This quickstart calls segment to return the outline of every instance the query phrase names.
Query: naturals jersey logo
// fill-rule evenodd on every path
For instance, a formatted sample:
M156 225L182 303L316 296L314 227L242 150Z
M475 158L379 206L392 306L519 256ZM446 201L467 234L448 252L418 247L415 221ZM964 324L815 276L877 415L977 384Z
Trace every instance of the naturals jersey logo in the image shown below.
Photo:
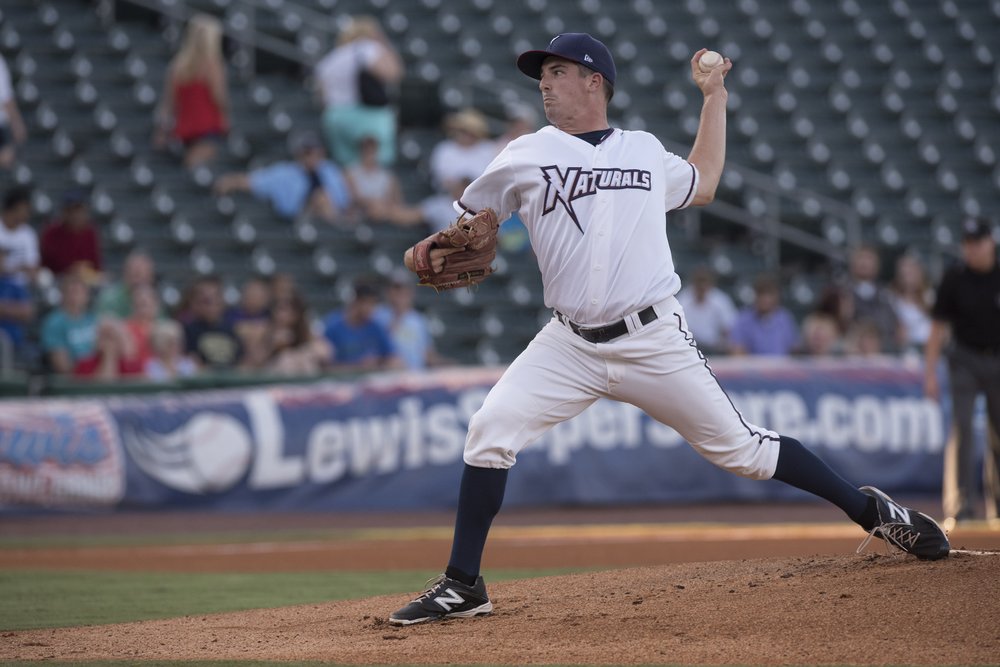
M562 205L567 213L581 232L583 231L573 206L574 200L593 195L599 190L615 190L632 189L649 191L651 187L651 175L649 171L636 169L605 168L590 170L586 170L579 167L567 167L564 173L557 165L541 166L543 177L547 183L544 198L543 216L553 212L558 204Z

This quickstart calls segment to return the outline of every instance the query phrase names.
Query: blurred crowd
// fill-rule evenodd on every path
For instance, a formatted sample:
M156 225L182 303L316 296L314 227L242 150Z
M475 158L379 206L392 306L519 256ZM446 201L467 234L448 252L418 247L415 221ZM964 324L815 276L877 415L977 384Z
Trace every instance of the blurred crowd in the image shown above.
M199 276L190 283L176 307L169 309L161 302L154 256L137 249L125 257L119 277L104 271L98 234L84 201L75 191L66 194L62 210L38 235L31 224L31 200L28 191L15 187L4 195L0 229L0 342L11 356L47 373L98 380L135 379L170 381L206 373L249 373L257 375L307 376L340 371L362 371L395 368L419 369L446 362L435 352L425 318L413 309L415 282L409 274L394 273L388 278L358 277L343 308L317 317L290 275L250 276L239 287L239 298L231 305L225 299L225 284L219 276ZM37 284L49 280L58 285L58 300L46 308L37 297Z
M36 359L39 367L51 373L102 379L129 377L159 381L189 377L205 371L304 376L330 372L405 368L417 370L448 362L435 352L426 317L414 309L415 277L400 268L387 277L358 276L343 308L331 313L313 313L291 275L250 276L239 287L239 299L227 304L225 281L216 275L193 278L176 307L168 310L161 301L154 256L139 249L126 256L119 276L110 275L105 268L99 234L85 198L76 190L66 192L59 212L35 233L29 191L13 187L3 196L0 229L0 340L21 359ZM831 281L804 316L797 317L782 304L782 286L776 276L762 274L754 281L752 301L741 308L706 266L683 277L685 286L678 297L686 312L687 324L701 348L710 354L835 356L920 353L930 333L932 293L921 258L907 253L896 258L891 280L883 280L879 254L874 247L853 248L844 280ZM35 288L43 275L59 286L59 301L47 309L38 301Z
M331 372L399 368L419 369L448 362L435 353L425 317L413 310L414 280L410 274L376 278L358 276L342 310L315 314L290 275L250 276L239 287L239 299L228 304L230 276L201 276L192 280L174 309L161 303L154 248L129 253L118 276L108 273L102 254L100 229L89 211L89 194L82 190L66 190L57 214L44 223L33 219L31 191L14 186L5 193L0 219L0 362L47 373L93 379L142 378L164 381L207 373L232 372L304 376ZM322 110L318 132L303 130L290 133L287 158L248 171L218 174L213 183L215 196L247 191L283 219L309 218L347 227L363 221L421 227L420 234L450 225L458 215L451 205L456 193L480 173L509 140L538 126L532 110L512 111L508 125L492 135L486 116L470 108L442 118L443 138L429 157L427 179L435 191L417 204L406 202L395 166L397 139L395 91L403 75L403 61L374 18L361 16L347 21L334 49L316 65L312 78ZM221 22L201 13L188 22L175 56L170 60L154 115L152 147L178 156L180 165L190 170L214 164L231 126L230 95ZM15 165L17 147L27 136L5 62L0 55L0 170ZM45 284L55 286L55 298L39 298ZM527 238L517 232L510 236L523 250Z
M778 275L762 274L754 279L752 302L739 310L730 295L717 287L715 275L705 266L694 270L678 298L684 308L690 329L703 350L716 354L782 356L797 355L820 356L867 356L885 354L920 354L927 343L931 328L934 291L928 280L923 260L917 254L905 253L896 258L890 279L884 281L880 255L875 247L859 246L851 250L847 270L843 277L831 279L805 314L797 317L783 305L783 290Z
M193 278L176 307L167 309L161 301L154 254L136 249L125 260L119 275L112 275L104 264L99 231L90 214L87 192L68 189L55 216L43 224L33 219L31 192L14 186L5 193L0 217L0 349L29 366L62 375L108 380L126 377L162 381L220 372L305 376L331 372L399 368L420 369L449 362L435 352L425 317L413 308L415 278L406 272L376 279L358 276L342 310L315 314L290 275L250 276L239 287L239 298L227 303L226 275ZM443 137L426 159L427 178L434 192L418 203L406 202L396 171L397 119L393 93L403 76L403 61L374 18L358 16L346 23L335 48L317 63L311 78L322 109L318 132L292 132L288 158L252 170L217 175L213 190L217 196L247 191L283 219L309 217L345 227L364 221L423 228L421 233L444 228L457 217L452 203L510 141L539 127L532 108L510 108L504 127L493 127L477 109L461 109L442 118ZM844 278L832 280L809 310L797 317L783 305L780 276L758 275L748 304L739 308L706 266L683 276L685 287L679 296L696 341L709 354L837 356L918 353L929 339L932 292L921 257L904 253L887 272L876 247L854 247ZM199 14L190 20L178 50L170 63L155 116L153 146L176 153L185 169L212 165L230 128L230 106L221 25L216 18ZM12 94L9 73L0 58L0 168L9 168L27 132ZM523 227L514 219L502 225L501 251L524 252L529 244ZM58 299L43 304L37 297L38 284L58 284Z

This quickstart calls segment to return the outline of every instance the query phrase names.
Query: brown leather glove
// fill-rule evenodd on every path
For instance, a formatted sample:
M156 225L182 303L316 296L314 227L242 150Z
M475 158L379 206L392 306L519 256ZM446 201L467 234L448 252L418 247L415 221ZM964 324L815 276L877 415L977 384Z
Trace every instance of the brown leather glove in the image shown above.
M486 208L467 219L462 215L449 227L426 238L412 247L412 256L415 273L419 276L421 285L431 286L438 291L479 284L494 271L492 264L495 258L499 223L494 209ZM432 267L430 251L437 248L462 250L447 255L444 259L444 267L437 273Z

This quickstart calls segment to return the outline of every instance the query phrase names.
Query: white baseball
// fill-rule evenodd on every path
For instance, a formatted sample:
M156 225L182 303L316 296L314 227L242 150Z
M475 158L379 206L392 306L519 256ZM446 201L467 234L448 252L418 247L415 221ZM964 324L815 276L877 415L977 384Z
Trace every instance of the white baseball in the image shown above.
M699 69L703 72L709 72L724 63L722 55L717 52L709 50L702 55L699 60Z

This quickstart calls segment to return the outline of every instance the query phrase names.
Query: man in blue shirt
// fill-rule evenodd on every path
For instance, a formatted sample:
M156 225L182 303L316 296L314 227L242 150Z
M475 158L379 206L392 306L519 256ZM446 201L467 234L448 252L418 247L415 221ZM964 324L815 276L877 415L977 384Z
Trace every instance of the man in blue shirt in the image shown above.
M340 169L326 157L322 144L316 134L306 133L298 136L293 145L294 160L278 162L249 172L228 174L219 178L214 187L215 194L222 195L237 191L249 192L259 199L268 201L278 214L287 218L295 218L301 215L310 215L331 223L342 221L348 213L352 203L349 189Z
M410 370L422 370L430 366L436 366L448 363L435 349L426 316L414 309L415 284L412 273L404 269L399 269L390 276L386 298L387 303L378 306L372 317L389 331L397 354L406 368Z
M730 334L731 349L733 354L784 356L790 355L798 346L798 330L794 319L790 312L781 306L780 285L774 277L765 275L758 278L754 285L755 297L753 306L746 308L740 312Z
M48 313L41 323L41 342L52 371L62 374L71 374L79 362L93 355L97 348L97 318L90 308L90 297L89 288L77 274L68 274L63 277L61 284L61 302L59 306Z
M13 348L11 352L21 349L24 343L24 328L34 320L35 314L35 307L31 294L25 285L0 270L0 332L6 336ZM0 251L0 265L4 254Z
M324 322L324 334L334 348L334 370L376 370L403 367L397 356L388 329L373 318L374 312L380 302L377 289L368 281L357 281L354 286L353 298L343 309L328 315Z

